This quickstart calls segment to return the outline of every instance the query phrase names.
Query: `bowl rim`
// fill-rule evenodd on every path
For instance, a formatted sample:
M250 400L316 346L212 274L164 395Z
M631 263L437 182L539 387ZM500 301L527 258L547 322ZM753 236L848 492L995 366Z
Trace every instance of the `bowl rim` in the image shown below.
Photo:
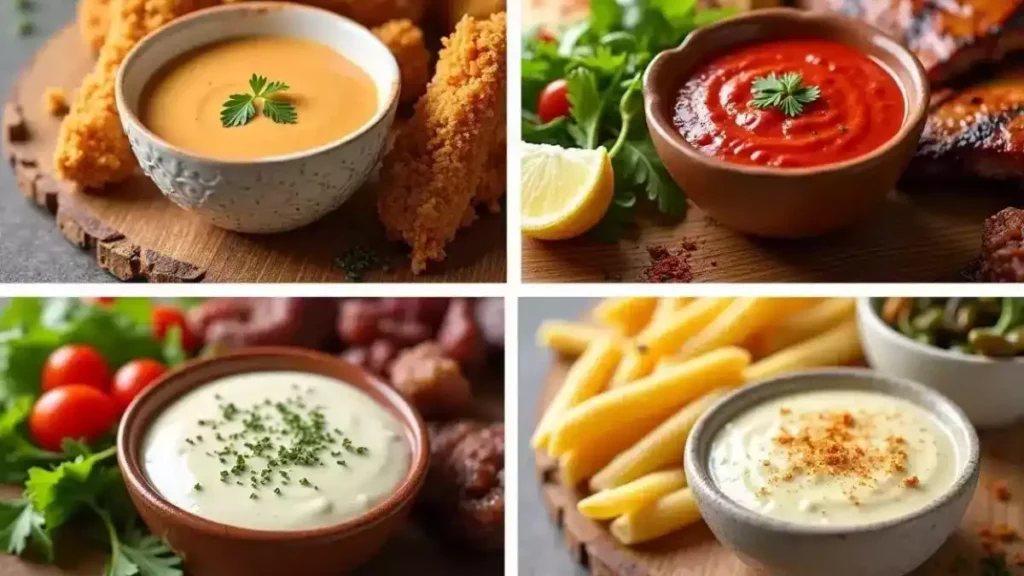
M349 18L315 6L274 0L259 0L248 2L230 3L201 9L178 18L146 35L130 50L118 68L115 83L115 100L117 111L123 122L127 122L150 139L179 156L191 161L240 166L259 164L277 164L311 157L344 145L359 138L385 121L397 107L401 86L401 76L396 59L389 48L366 27ZM134 110L126 104L123 87L127 70L142 53L167 40L174 31L220 14L235 12L275 14L285 10L313 12L325 20L333 22L334 27L353 28L364 42L375 44L388 56L386 67L393 78L387 103L378 107L374 115L356 130L320 146L288 153L263 157L242 159L220 158L192 152L172 144L153 132L143 123ZM209 39L195 48L206 46L226 39L222 37ZM146 85L161 68L147 70ZM174 57L180 56L188 51L182 51Z
M886 340L894 345L907 347L914 351L930 357L961 362L968 364L989 365L1024 365L1024 356L1008 358L998 358L976 354L965 354L942 348L921 343L908 337L883 321L871 302L878 297L859 297L857 301L857 315L863 322L867 323Z
M784 178L831 174L866 165L890 153L909 137L925 121L930 95L930 84L926 73L918 58L905 47L875 26L840 14L781 7L761 9L736 15L689 33L679 46L658 53L644 72L642 80L645 112L649 127L677 153L711 168L755 176ZM744 25L756 20L788 20L797 20L807 26L824 23L847 29L862 37L871 39L877 50L897 54L900 59L914 63L905 70L915 77L915 82L922 88L915 99L909 89L887 67L883 66L903 92L907 108L903 122L898 132L876 148L864 154L844 161L809 167L791 168L756 166L729 162L700 152L681 137L666 114L667 104L674 96L659 93L656 89L662 75L679 56L690 50L699 38L716 34L728 35L730 28ZM864 53L873 59L873 53ZM709 57L701 59L706 62Z
M892 377L867 368L828 368L801 371L748 384L728 394L703 414L691 431L684 448L684 463L688 482L694 491L705 494L728 515L753 525L779 533L796 536L821 536L863 534L875 532L917 520L953 503L966 490L972 489L980 468L980 443L975 429L962 409L950 399L932 388L911 380ZM951 485L925 506L894 518L859 525L825 526L798 523L769 517L743 506L721 490L711 477L707 458L698 458L702 451L706 453L708 448L721 427L712 429L710 422L715 415L726 409L739 413L756 405L784 395L821 390L816 383L831 378L872 381L881 385L875 390L913 403L940 421L947 433L954 433L950 426L938 417L935 410L909 398L907 392L927 398L953 417L952 425L967 437L967 452Z
M397 391L363 368L336 357L314 350L297 347L264 346L242 348L210 357L193 359L163 375L131 402L121 419L116 439L118 465L127 485L152 507L171 520L210 537L230 537L265 543L283 543L324 538L343 537L370 528L402 510L405 505L416 497L425 480L430 461L429 432L420 414ZM182 396L223 376L207 379L172 391L162 407L145 422L140 415L142 406L156 398L158 390L177 385L175 381L206 369L212 364L269 357L308 361L328 366L341 365L359 374L364 384L344 383L368 395L378 405L397 413L396 417L416 441L410 443L411 456L410 467L403 480L387 498L361 514L332 525L300 530L264 530L241 527L201 517L170 502L151 483L142 464L141 452L130 452L129 435L140 434L139 449L143 447L145 435L156 416ZM371 388L385 399L386 403L367 393L366 388ZM302 372L309 371L293 366L291 370ZM251 369L237 373L249 373L261 371Z

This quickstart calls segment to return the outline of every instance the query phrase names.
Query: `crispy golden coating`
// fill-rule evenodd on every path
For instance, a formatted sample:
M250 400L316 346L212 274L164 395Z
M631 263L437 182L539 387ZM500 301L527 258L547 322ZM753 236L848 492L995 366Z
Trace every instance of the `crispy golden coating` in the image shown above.
M94 53L98 52L103 44L109 27L110 19L111 0L79 0L77 11L77 23L83 38Z
M143 36L182 15L213 3L211 0L113 0L111 16L111 26L94 68L84 79L74 100L69 114L62 122L54 157L54 165L59 178L73 181L85 187L96 188L125 179L135 171L136 162L120 123L115 104L114 87L117 70L126 55Z
M500 123L496 140L490 151L485 168L485 172L477 188L474 199L473 204L486 207L491 213L498 214L501 210L500 201L506 192L507 155L506 146L506 124Z
M368 27L378 26L390 21L400 19L407 19L416 23L420 22L424 12L426 0L299 0L299 3L316 6L332 11L352 19Z
M432 14L437 22L447 30L453 29L462 18L467 15L475 19L483 19L494 13L506 11L506 0L437 0L431 4Z
M390 237L403 240L412 247L412 271L421 273L429 261L441 261L446 257L444 246L453 239L470 207L496 139L499 125L503 125L506 75L506 15L501 13L481 22L465 17L450 37L444 39L435 74L424 95L416 104L414 116L398 138L392 151L385 159L379 187L378 211Z
M425 46L422 31L411 21L407 19L400 19L388 22L372 30L375 35L386 45L396 58L401 73L401 92L400 99L402 103L415 102L425 91L429 77L430 55Z

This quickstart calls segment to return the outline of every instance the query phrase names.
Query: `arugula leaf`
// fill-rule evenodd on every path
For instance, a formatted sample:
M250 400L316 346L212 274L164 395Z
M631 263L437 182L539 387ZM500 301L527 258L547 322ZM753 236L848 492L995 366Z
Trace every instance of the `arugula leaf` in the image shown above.
M596 76L592 71L584 68L576 68L570 72L566 80L567 84L567 95L570 105L570 114L577 124L569 127L569 132L581 148L593 149L597 147L598 141L598 130L603 104L602 97L597 87Z
M53 562L53 543L50 535L44 527L44 519L27 500L22 499L14 501L0 501L0 547L8 553L21 556L28 548L33 550L49 562Z
M119 472L116 466L103 466L104 461L111 459L116 453L116 448L112 447L87 457L78 457L71 461L65 462L51 470L36 467L28 470L28 479L25 484L25 496L42 517L48 530L52 531L64 524L83 508L93 503L108 487L113 478L119 478Z

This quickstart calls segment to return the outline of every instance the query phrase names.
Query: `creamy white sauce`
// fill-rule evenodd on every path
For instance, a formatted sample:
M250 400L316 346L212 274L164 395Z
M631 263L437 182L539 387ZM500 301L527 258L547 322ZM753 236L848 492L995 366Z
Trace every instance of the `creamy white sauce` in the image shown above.
M373 399L349 384L322 375L285 371L237 374L205 384L180 397L153 421L144 443L144 470L155 487L171 503L198 516L231 526L269 530L300 530L335 525L366 512L394 492L410 469L411 451L401 423ZM279 449L295 447L295 429L282 422L276 403L301 416L306 424L315 420L310 411L318 409L324 417L325 436L335 442L315 452L321 464L281 463ZM254 406L266 430L257 433L243 423ZM271 447L256 457L245 445L268 437ZM225 453L230 447L242 453L245 466L236 468L238 455ZM229 402L241 411L229 421L225 417Z
M911 402L881 393L861 391L815 391L782 397L757 406L735 418L716 435L711 446L709 467L713 481L730 497L745 506L770 517L801 524L852 526L900 517L927 506L952 485L961 459L949 434L931 414Z

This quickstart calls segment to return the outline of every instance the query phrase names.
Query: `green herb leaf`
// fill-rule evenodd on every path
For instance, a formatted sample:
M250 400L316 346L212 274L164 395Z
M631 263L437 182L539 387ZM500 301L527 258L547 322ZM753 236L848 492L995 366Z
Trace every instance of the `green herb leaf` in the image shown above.
M222 127L232 127L243 126L252 120L256 115L255 102L262 99L262 112L264 116L279 124L297 124L297 114L294 104L283 99L269 97L289 90L289 85L281 81L267 82L267 78L254 73L248 81L252 94L232 94L222 106L220 116Z
M263 98L263 114L276 123L283 124L293 124L297 123L297 115L294 105L287 101Z
M755 79L752 84L752 106L762 109L766 108L777 107L786 115L792 117L798 116L804 110L804 105L820 99L820 89L816 86L803 86L802 76L797 73L787 73L778 78L774 72L767 76Z
M33 550L49 562L53 562L53 544L50 535L44 528L44 519L32 506L26 499L14 501L0 501L0 547L8 553L20 556L27 550Z
M591 70L584 68L576 68L570 72L567 78L567 95L570 105L570 114L577 124L569 129L579 147L591 149L596 148L598 143L598 131L603 103L602 96L597 87L596 76Z
M119 555L138 570L134 573L143 576L181 576L183 573L181 569L182 560L178 557L157 537L134 528L128 530L121 540L119 547Z
M249 94L232 94L227 101L223 104L220 116L221 122L223 127L233 127L245 125L256 115L256 111L254 103L254 97Z
M26 479L30 468L59 462L66 458L64 454L48 452L37 447L29 440L26 422L34 402L34 397L26 395L15 398L9 402L5 411L0 414L0 483L21 483Z

